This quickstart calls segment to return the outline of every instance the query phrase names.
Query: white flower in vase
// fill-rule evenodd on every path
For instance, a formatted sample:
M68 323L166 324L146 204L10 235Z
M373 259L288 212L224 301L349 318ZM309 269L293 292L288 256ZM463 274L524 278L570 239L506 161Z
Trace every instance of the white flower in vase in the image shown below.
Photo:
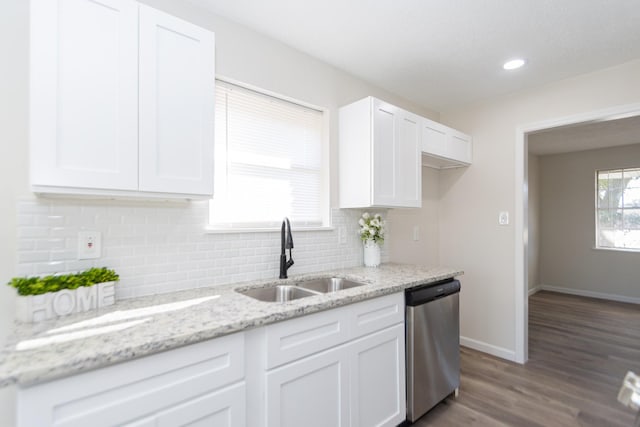
M364 260L365 266L372 267L377 267L380 263L380 247L384 242L384 237L385 231L384 227L385 223L380 214L375 214L372 216L366 211L359 220L358 223L360 225L359 234L364 246Z

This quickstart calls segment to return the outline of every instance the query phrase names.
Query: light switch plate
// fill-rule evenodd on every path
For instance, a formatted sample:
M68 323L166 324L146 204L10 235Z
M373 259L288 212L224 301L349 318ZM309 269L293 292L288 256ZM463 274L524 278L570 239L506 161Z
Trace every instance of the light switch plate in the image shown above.
M501 211L500 213L499 211L499 216L498 221L499 225L508 225L509 223L509 212L507 211Z
M95 259L100 258L101 254L101 233L97 231L80 231L78 234L78 260L87 259Z

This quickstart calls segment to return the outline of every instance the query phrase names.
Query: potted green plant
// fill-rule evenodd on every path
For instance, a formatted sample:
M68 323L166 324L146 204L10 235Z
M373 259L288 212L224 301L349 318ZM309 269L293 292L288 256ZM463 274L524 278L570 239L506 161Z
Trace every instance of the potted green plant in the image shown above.
M18 294L16 316L18 320L29 323L41 321L86 311L111 305L115 303L115 283L120 279L114 270L103 267L101 268L92 268L78 273L60 274L43 276L14 278L6 284L15 288Z

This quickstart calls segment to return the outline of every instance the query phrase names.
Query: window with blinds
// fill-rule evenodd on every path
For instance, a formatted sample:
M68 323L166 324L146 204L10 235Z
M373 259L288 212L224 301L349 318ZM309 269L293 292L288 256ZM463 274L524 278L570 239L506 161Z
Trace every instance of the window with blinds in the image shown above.
M219 80L216 83L215 127L215 160L214 197L211 203L210 222L214 228L278 228L286 215L296 227L315 227L322 226L329 199L323 194L323 115L321 111Z
M597 248L640 250L640 168L629 168L627 169L607 170L597 171L596 217L597 231Z

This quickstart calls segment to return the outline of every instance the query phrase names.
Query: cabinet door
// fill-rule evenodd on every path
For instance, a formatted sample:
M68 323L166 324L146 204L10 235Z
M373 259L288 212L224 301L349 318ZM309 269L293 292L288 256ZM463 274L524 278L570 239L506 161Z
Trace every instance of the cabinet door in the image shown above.
M422 152L427 156L423 160L424 165L435 168L441 168L460 167L470 165L472 160L472 144L471 137L446 126L427 119L423 119L422 130Z
M372 160L373 164L372 173L372 205L377 206L393 206L397 205L397 196L396 192L397 184L397 155L399 147L398 116L399 109L392 105L373 99L372 111L373 125L373 136L372 147L373 153Z
M392 327L365 337L352 343L349 347L351 360L350 366L351 382L351 425L364 427L381 426L396 426L406 419L405 372L404 323Z
M425 119L423 120L422 151L429 154L441 157L447 157L447 141L449 138L447 127L438 123Z
M154 9L140 5L140 191L208 195L213 195L213 137L215 72L214 67L214 33Z
M421 207L421 135L419 117L392 105L373 99L373 184L372 205L379 206Z
M310 356L300 361L289 364L274 370L266 374L266 389L267 427L323 427L330 426L335 427L348 426L349 395L348 390L349 385L347 364L348 359L344 346Z
M397 164L396 168L397 172L397 187L396 191L397 197L397 205L405 207L421 207L422 196L421 183L421 153L422 149L421 140L420 118L408 112L404 112L398 117L399 129Z
M33 187L48 186L131 190L137 189L138 141L137 114L138 94L138 7L136 2L129 0L31 0L31 60L30 103L31 179Z
M472 160L472 142L470 136L457 131L452 129L451 132L450 147L449 151L451 158L456 160L463 164L471 164Z

